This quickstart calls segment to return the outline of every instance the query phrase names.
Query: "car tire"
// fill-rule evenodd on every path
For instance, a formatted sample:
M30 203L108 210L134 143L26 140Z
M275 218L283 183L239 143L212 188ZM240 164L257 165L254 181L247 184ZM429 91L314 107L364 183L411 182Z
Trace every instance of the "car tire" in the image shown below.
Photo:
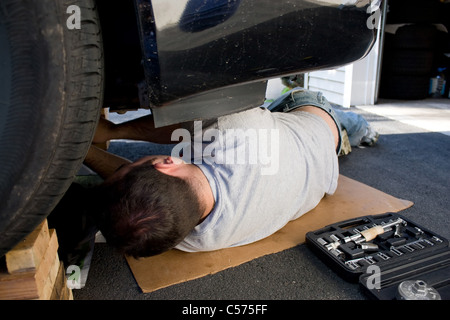
M0 204L0 258L38 226L53 209L69 187L83 161L94 135L103 99L103 53L99 21L93 0L64 1L54 0L3 0L0 9ZM73 13L68 10L69 5L76 5L80 10L81 28L71 28L67 22Z
M392 43L392 47L398 49L423 49L434 50L436 44L437 34L437 30L435 26L431 24L413 24L409 25L406 25L399 28L398 29L395 34L395 39Z
M389 99L417 100L428 98L429 77L421 75L416 76L410 75L384 75L381 82L380 95L382 98Z
M429 76L431 74L433 66L434 52L430 50L404 50L398 49L385 55L385 66L391 73L401 75L425 75Z

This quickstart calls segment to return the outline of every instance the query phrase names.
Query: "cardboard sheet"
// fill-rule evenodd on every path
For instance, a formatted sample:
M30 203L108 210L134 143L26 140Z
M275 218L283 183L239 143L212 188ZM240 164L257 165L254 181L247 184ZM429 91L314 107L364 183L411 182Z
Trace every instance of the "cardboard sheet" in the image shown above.
M392 212L398 212L412 206L412 202L396 198L366 185L341 175L339 179L338 189L334 195L325 197L316 208L296 220L289 223L282 229L269 237L254 243L244 246L224 249L210 252L188 253L177 250L172 250L157 256L142 259L126 258L138 284L144 293L151 292L175 284L198 278L233 267L265 255L279 252L293 247L304 242L306 233L336 222L357 217Z

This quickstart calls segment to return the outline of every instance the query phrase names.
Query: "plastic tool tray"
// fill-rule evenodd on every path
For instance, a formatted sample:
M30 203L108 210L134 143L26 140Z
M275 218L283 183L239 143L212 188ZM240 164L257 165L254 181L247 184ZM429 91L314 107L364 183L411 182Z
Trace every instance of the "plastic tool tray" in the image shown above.
M306 234L306 242L321 259L348 281L359 282L362 288L370 297L380 299L388 299L405 298L399 292L400 284L404 285L412 281L425 284L438 292L441 299L450 299L450 252L449 241L396 213L389 213L381 215L367 216L343 221Z

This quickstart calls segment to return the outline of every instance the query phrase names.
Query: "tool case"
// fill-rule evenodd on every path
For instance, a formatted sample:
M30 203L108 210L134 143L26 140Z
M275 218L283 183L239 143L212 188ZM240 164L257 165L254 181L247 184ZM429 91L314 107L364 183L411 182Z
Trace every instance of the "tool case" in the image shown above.
M352 282L359 282L362 289L371 298L384 300L395 299L439 299L446 300L450 299L450 249L448 240L396 213L385 213L387 214L360 217L332 224L320 229L306 233L306 243L323 261L345 279Z

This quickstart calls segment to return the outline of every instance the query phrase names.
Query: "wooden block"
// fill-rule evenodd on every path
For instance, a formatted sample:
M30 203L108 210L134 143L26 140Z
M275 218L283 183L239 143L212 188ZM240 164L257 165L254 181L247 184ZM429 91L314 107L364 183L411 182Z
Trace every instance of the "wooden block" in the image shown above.
M60 300L60 298L62 294L63 289L66 285L66 282L64 265L61 263L58 271L56 281L55 279L55 284L52 291L51 295L50 300Z
M6 299L10 300L17 299L23 300L28 299L38 299L44 295L45 286L50 276L51 272L55 271L51 268L55 268L55 260L59 258L57 253L58 245L56 233L53 229L49 230L50 240L48 243L47 249L35 271L15 272L11 274L0 274L0 299Z
M67 298L63 300L74 300L73 293L74 292L70 289L66 287L67 289L68 295L67 293Z
M72 291L71 289L67 287L67 282L65 274L65 270L63 265L61 262L60 266L53 290L50 300L73 300L73 296Z
M62 265L60 262L59 257L57 254L49 273L43 289L42 293L39 298L39 300L50 300L51 298L54 287L55 287L58 275L59 269L60 269Z
M6 254L6 263L9 274L10 273L29 271L36 270L42 259L47 249L50 238L47 220L44 220L33 232Z

